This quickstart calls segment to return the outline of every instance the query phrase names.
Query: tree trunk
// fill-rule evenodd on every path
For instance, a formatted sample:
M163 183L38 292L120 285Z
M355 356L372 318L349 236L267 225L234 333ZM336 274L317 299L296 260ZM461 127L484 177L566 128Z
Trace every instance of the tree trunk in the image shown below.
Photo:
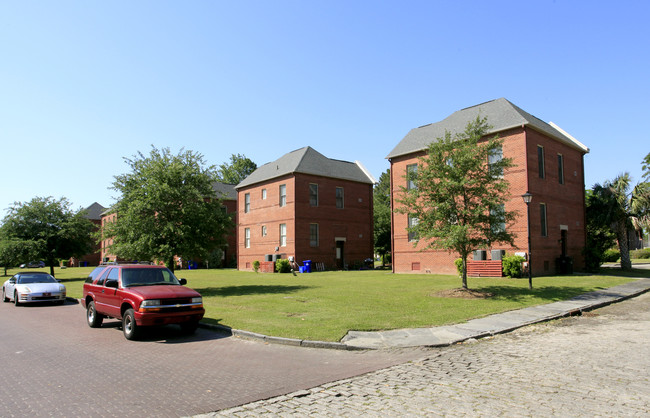
M173 273L175 270L175 264L173 256L172 256L170 260L168 260L167 264L166 262L167 266L166 267Z
M462 286L464 289L468 289L467 280L467 257L465 254L462 258Z
M621 222L618 222L616 230L617 232L617 237L621 260L621 270L631 270L632 266L629 254L628 236L625 221Z

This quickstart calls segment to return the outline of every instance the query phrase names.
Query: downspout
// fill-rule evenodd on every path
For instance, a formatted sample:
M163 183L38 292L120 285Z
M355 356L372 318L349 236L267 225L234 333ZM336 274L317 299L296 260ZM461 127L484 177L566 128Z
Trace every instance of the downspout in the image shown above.
M392 159L389 158L390 168L390 194L391 228L391 269L393 274L395 274L395 263L394 240L394 230L395 232L394 223L394 209L393 211L394 204L394 200L393 177L394 173Z

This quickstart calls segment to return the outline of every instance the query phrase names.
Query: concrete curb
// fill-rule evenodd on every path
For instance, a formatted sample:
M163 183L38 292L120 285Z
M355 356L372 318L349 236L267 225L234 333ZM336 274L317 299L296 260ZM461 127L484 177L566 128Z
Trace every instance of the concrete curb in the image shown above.
M319 348L343 350L352 351L363 350L363 348L348 345L338 342L315 341L271 336L238 329L234 329L221 325L209 324L202 322L198 326L208 329L227 334L237 338L267 343L312 348Z

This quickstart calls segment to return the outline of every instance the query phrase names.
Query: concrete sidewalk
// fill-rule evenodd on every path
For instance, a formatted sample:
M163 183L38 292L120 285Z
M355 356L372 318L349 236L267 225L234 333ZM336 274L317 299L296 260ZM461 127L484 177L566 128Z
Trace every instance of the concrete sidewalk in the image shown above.
M642 279L607 289L587 293L568 300L511 311L482 318L471 320L463 324L426 328L405 329L377 332L370 332L350 331L340 342L350 349L373 349L424 346L431 347L446 346L467 340L472 338L476 339L507 332L527 325L556 319L595 309L612 303L636 296L650 290L650 279Z

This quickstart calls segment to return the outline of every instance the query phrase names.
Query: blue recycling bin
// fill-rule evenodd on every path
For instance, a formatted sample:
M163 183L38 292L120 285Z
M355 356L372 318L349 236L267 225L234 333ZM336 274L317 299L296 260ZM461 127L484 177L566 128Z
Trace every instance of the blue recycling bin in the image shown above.
M303 260L304 268L304 272L306 273L310 273L312 272L311 265L311 260L305 260L304 262Z

